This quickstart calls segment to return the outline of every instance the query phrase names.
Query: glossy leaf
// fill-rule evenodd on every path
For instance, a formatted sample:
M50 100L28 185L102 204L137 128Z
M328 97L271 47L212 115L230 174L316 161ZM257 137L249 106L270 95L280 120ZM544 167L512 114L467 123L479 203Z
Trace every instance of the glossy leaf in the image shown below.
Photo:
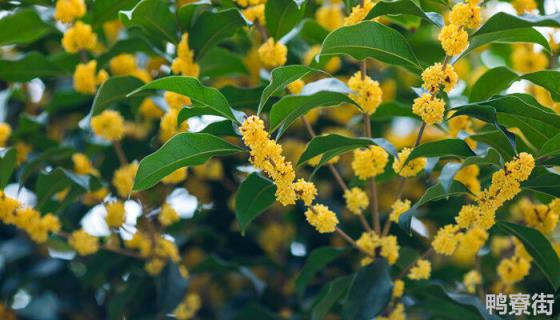
M323 269L331 262L346 251L343 249L332 247L322 247L316 249L311 252L306 261L299 275L295 281L295 285L296 291L300 296L304 296L305 290L309 283L317 273Z
M552 98L556 101L560 101L560 72L556 71L548 70L540 71L523 75L521 78L533 82L533 83L543 87L548 90L551 94Z
M0 190L3 190L8 183L11 176L16 166L16 150L13 148L6 148L0 150Z
M560 261L555 251L547 238L542 233L535 229L512 223L504 221L499 221L497 224L501 230L518 238L523 244L528 253L532 256L534 262L545 276L554 289L557 290L560 286Z
M404 67L414 72L419 73L422 69L410 45L405 37L394 29L375 22L367 21L352 26L340 27L329 34L323 43L321 52L321 56L346 55L358 60L362 60L366 58L373 58L385 63Z
M156 184L162 179L176 170L182 167L201 165L214 156L221 156L230 155L244 150L219 138L209 134L201 133L181 133L174 136L155 152L147 156L140 162L133 188L135 191L148 189Z
M101 26L105 22L113 20L118 19L118 15L119 11L132 9L140 0L122 0L118 1L110 0L97 0L93 3L93 7L91 11L92 15L93 25L96 26Z
M126 99L128 94L144 85L144 82L135 77L129 76L118 76L110 78L101 85L97 91L90 112L90 116L96 116L108 108L112 104Z
M246 267L233 262L225 261L215 256L210 256L198 264L191 270L193 274L202 273L216 273L223 274L229 272L234 272L238 273L244 277L251 282L254 287L259 295L265 289L266 285L263 281L254 274L250 269Z
M24 82L29 81L35 78L44 78L57 76L63 74L64 71L45 57L37 52L32 52L16 60L0 59L0 80L16 82Z
M469 147L464 140L458 139L446 139L437 141L424 143L420 145L413 149L413 150L407 158L405 164L414 159L420 157L449 157L464 158L468 157L475 156L474 152Z
M271 0L266 2L265 7L265 13L266 26L271 37L277 41L293 29L293 28L303 17L305 6L303 3L301 9L299 6L294 0Z
M0 19L0 46L31 43L40 39L52 32L56 32L56 28L48 24L40 18L37 12L31 8L25 8L27 9L18 10L10 14L6 15Z
M521 184L523 188L547 194L556 197L560 197L560 175L556 174L552 172L547 171L543 174L531 176L528 180Z
M469 101L481 101L489 98L505 90L514 82L518 79L518 75L510 69L506 67L500 66L486 71L476 82L473 86L469 97Z
M241 57L227 50L220 48L212 48L199 62L201 76L210 77L231 76L247 74L248 71Z
M210 11L203 12L196 20L193 26L189 32L189 41L190 45L195 52L197 60L201 59L203 57L216 45L225 38L229 37L235 33L237 29L246 25L246 23L240 12L236 9L228 9L216 12Z
M187 291L188 283L186 278L182 276L178 266L173 262L169 261L165 267L156 279L156 283L158 303L162 315L172 312L183 300Z
M171 12L167 2L163 0L142 0L131 10L127 11L120 11L120 19L124 25L130 28L134 27L140 29L149 39L163 47L162 40L168 41L172 43L177 43L178 38L177 31L177 26L175 17Z
M273 204L276 199L275 195L276 187L271 180L257 173L251 173L241 184L237 190L235 203L236 207L236 217L241 229L241 232L244 233L248 225L257 217Z
M346 293L346 291L351 283L352 277L350 276L344 276L336 279L328 283L321 291L318 296L315 300L313 304L312 309L311 320L323 320L327 315L329 311Z
M195 103L195 108L200 107L206 107L212 109L218 114L233 121L238 122L226 98L216 89L202 85L198 79L192 77L176 76L170 76L158 79L151 82L130 93L129 95L133 95L146 90L164 90L174 92L188 97Z
M443 22L443 18L439 14L432 12L424 12L414 1L410 0L398 0L394 1L382 1L378 2L368 14L364 20L370 20L374 18L386 15L390 16L395 15L405 15L416 16L421 18L433 24L438 27L442 27L444 23Z
M50 200L53 195L66 189L66 188L75 187L84 192L90 189L90 176L79 176L65 169L57 168L49 172L42 172L38 177L36 185L37 203L36 207L40 210L46 205L48 200Z

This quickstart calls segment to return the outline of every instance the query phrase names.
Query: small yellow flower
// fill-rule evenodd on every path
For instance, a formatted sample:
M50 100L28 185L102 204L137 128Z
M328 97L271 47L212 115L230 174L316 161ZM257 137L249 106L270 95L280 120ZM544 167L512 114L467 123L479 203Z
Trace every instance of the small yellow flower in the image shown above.
M547 68L549 64L549 60L547 56L544 52L535 52L532 45L516 45L511 55L511 59L513 68L517 71L524 73L529 73L543 70Z
M82 0L57 0L56 3L54 16L56 20L65 23L72 23L75 19L80 18L85 15L86 11L86 3Z
M271 69L275 67L281 66L285 64L287 60L287 47L283 44L279 42L275 42L273 38L270 38L259 47L258 52L259 58L261 62L266 68Z
M408 278L412 280L423 280L428 279L430 278L431 270L431 263L427 260L423 259L419 259L414 267L410 269L409 273L408 274Z
M432 242L432 246L437 253L445 255L452 255L457 247L459 241L460 235L458 226L450 224L440 228L433 241Z
M467 28L472 29L478 28L481 24L481 20L480 7L471 3L457 3L453 8L449 16L450 23Z
M168 226L180 220L180 217L174 208L167 203L164 203L158 216L158 220L161 225L164 226Z
M171 109L163 115L160 121L160 129L159 136L161 143L165 142L175 135L181 132L184 132L188 130L188 122L184 121L178 126L178 116L179 112L175 109Z
M397 239L395 236L388 236L381 238L381 253L380 251L381 256L385 257L390 265L391 265L395 264L398 259L399 255L399 252L400 248L398 244Z
M354 188L344 191L344 198L346 203L346 207L354 214L358 215L369 206L369 199L366 193L361 189L357 187L352 187Z
M265 16L265 6L264 4L260 4L255 6L251 6L247 8L242 10L243 15L249 22L253 23L257 23L262 26L266 25Z
M120 201L113 201L106 204L105 203L105 207L107 212L106 219L107 225L111 228L118 228L124 223L125 219L125 209L124 204Z
M120 168L115 171L113 176L112 183L117 191L118 195L122 198L128 198L129 194L131 193L134 181L135 176L138 168L138 163L132 163Z
M412 177L422 170L423 170L427 163L427 158L423 157L416 158L410 161L403 167L403 165L409 156L412 151L412 148L403 148L398 154L398 159L395 159L392 166L394 171L401 176L406 177Z
M192 102L190 98L173 92L167 91L164 94L164 99L169 107L171 109L175 109L173 110L179 111L184 107L192 105Z
M368 179L368 178L376 176L383 173L385 167L388 161L388 155L386 151L382 148L378 146L371 146L366 149L355 149L353 153L353 160L351 164L353 170L356 176L362 180Z
M306 181L302 178L300 178L295 182L293 186L298 198L302 200L306 206L307 206L311 205L317 195L317 189L314 183Z
M330 233L334 232L339 221L338 220L335 213L333 212L327 207L323 205L317 204L312 207L308 208L305 214L307 221L320 233Z
M390 214L389 219L393 222L398 222L401 215L410 209L411 205L411 201L407 199L403 200L399 199L392 204L392 210Z
M7 142L11 135L12 131L11 127L8 123L2 122L0 122L0 147L5 147Z
M62 41L62 45L65 50L69 53L76 53L81 50L88 50L90 51L96 48L98 43L97 36L92 30L92 27L80 21L78 21L70 28L65 32Z
M164 111L156 105L152 99L148 98L147 98L145 99L144 99L139 108L140 114L146 118L151 119L158 119L162 117L164 113Z
M291 94L295 94L295 95L299 94L302 90L305 84L305 83L303 80L299 79L297 80L292 82L287 85L287 89Z
M342 63L340 57L326 57L327 61L323 68L326 71L332 74L336 72L340 69ZM306 65L311 65L316 57L321 51L321 45L312 45L309 49L303 56L303 63Z
M425 93L421 96L415 99L412 109L413 113L421 117L424 122L428 125L431 125L442 122L445 109L445 104L443 100L437 98Z
M99 136L109 141L119 141L123 138L124 134L124 120L120 113L116 111L112 110L105 110L100 114L92 117L91 122L91 127L94 133Z
M319 8L315 13L315 17L317 22L324 28L329 31L335 30L336 29L344 24L344 16L342 11L339 6L330 4L331 5L324 5Z
M527 12L531 12L537 9L538 6L535 0L512 0L512 5L516 11L518 15L521 15Z
M454 69L452 65L448 64L444 68L441 63L435 63L435 64L425 69L422 75L423 83L423 87L432 94L436 94L439 90L441 86L444 86L445 91L448 92L452 90L458 80L458 76Z
M441 43L444 50L448 56L454 56L460 54L468 45L468 36L467 32L457 25L453 24L449 24L442 28L438 38Z
M462 228L468 228L475 224L478 221L479 217L480 211L479 207L472 205L463 205L458 215L455 219L457 223L458 226Z
M74 89L78 92L86 94L95 94L98 85L99 85L108 79L108 74L103 70L97 71L97 61L93 60L86 63L77 65L73 75L73 83Z
M177 47L177 57L173 61L171 67L173 73L178 74L182 74L183 76L187 76L198 77L200 73L200 68L198 64L194 60L194 51L190 49L189 42L189 33L184 33L181 38L181 40Z
M133 54L119 54L111 59L109 63L110 70L113 75L128 75L132 73L137 69L136 58Z
M194 293L190 293L185 296L183 301L178 305L174 311L175 317L179 320L185 320L192 319L196 313L202 306L202 301L199 295Z
M362 75L360 71L358 71L348 80L348 84L349 88L354 91L349 96L360 105L364 111L371 115L376 111L377 107L381 104L382 100L382 94L381 88L379 82L372 80L367 74L362 80Z
M349 16L344 19L344 26L348 26L356 24L364 20L368 14L374 6L374 4L372 0L366 0L363 2L363 6L357 5L353 7L351 12Z
M398 298L402 297L405 288L405 284L403 280L395 280L393 284L393 288L392 295L394 298Z
M497 268L497 272L502 281L507 284L513 284L520 281L528 275L530 268L530 262L524 258L517 256L510 257L512 258L503 259L500 263Z
M477 285L481 284L481 278L480 274L476 271L472 270L465 274L465 275L463 279L463 282L467 291L467 292L472 294L475 293Z
M79 255L91 255L99 250L99 239L89 234L81 229L73 232L69 237L68 242L71 247L76 250Z
M177 184L183 181L187 178L188 173L187 168L181 168L176 170L162 179L161 182L165 184Z
M85 154L80 153L76 153L72 155L72 159L74 167L74 171L78 174L85 175L90 174L94 175L98 175L100 173L93 166L90 160Z

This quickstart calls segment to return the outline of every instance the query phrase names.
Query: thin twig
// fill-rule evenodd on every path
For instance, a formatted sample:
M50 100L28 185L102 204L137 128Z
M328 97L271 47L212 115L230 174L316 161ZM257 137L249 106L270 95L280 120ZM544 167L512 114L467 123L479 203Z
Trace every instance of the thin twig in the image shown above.
M358 245L355 240L354 240L347 234L338 227L336 227L336 231L343 239L349 243L355 248L366 255L372 258L376 258L375 257L372 253L365 250L359 246Z
M128 161L125 154L121 144L120 141L114 141L113 144L114 148L118 158L119 162L121 166L125 166L128 165Z

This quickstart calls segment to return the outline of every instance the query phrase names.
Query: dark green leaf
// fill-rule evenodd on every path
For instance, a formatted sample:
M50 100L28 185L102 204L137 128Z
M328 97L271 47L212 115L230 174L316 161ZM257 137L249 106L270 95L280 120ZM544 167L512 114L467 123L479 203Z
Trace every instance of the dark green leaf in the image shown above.
M133 189L135 191L148 189L156 184L163 178L182 167L201 165L214 156L225 156L243 151L244 150L210 134L200 133L181 133L174 136L155 152L143 159L140 163L136 176Z
M343 249L332 247L322 247L313 250L307 259L299 275L295 281L295 285L296 291L300 296L304 296L305 290L309 283L317 273L323 269L332 261L346 251Z
M321 52L321 56L342 55L348 55L358 60L362 60L366 58L373 58L385 63L404 67L416 73L420 73L422 69L410 45L405 37L394 29L375 22L366 21L355 25L338 28L329 34L323 43Z
M127 53L133 54L138 52L142 52L150 56L154 56L158 54L147 41L143 38L135 37L124 39L118 41L107 50L108 51L99 56L98 61L98 67L104 66L114 57L120 54Z
M481 101L489 98L505 90L514 82L518 79L518 75L509 68L501 66L486 71L476 82L473 86L469 97L469 101Z
M214 122L208 125L203 129L198 132L201 133L206 133L222 137L226 136L237 137L239 136L239 133L235 131L235 130L231 121L227 120L222 120L224 121L220 121Z
M383 121L388 120L394 117L407 117L417 119L419 119L419 117L413 113L410 105L408 105L394 101L388 102L383 102L377 109L370 117L372 121Z
M191 270L193 274L200 273L219 273L236 272L240 274L249 280L253 285L258 293L261 293L265 289L266 285L263 281L259 278L248 268L244 266L241 266L233 262L225 261L215 256L210 256L200 263L198 264Z
M551 195L555 197L560 197L560 175L547 171L544 174L532 176L526 181L522 185L523 188Z
M117 19L119 11L124 10L129 10L133 8L140 0L121 0L117 1L111 0L96 0L93 4L93 9L91 10L93 23L94 26L101 26L105 22Z
M543 87L548 90L551 94L552 98L556 101L560 101L560 72L556 71L548 70L540 71L523 75L521 78L533 82L533 83Z
M39 39L52 32L56 32L56 29L42 20L34 9L30 8L27 8L15 11L11 14L4 16L0 21L0 46L31 43Z
M248 88L232 86L227 86L220 89L220 92L224 95L231 106L237 109L250 109L256 111L264 88L263 86Z
M560 261L555 251L547 238L542 233L535 229L504 221L499 221L497 224L500 229L507 233L515 236L522 242L527 251L533 258L535 263L556 291L560 286Z
M200 11L211 5L211 1L207 0L200 0L195 2L185 4L181 6L178 10L177 14L178 22L182 30L186 31L190 30L196 18L200 13Z
M385 259L377 259L372 263L359 269L353 278L346 297L343 303L343 318L350 320L369 320L380 314L390 302L393 284L389 272L389 267Z
M508 139L504 136L503 132L496 130L492 130L468 136L472 139L486 144L492 147L498 151L503 158L507 161L511 160L516 153L514 148Z
M131 11L120 11L120 19L125 26L139 28L149 39L163 47L162 40L177 44L177 25L175 17L171 12L168 3L163 0L141 0Z
M357 104L345 94L337 92L325 91L321 91L310 95L293 95L284 97L272 106L270 113L270 131L273 132L279 130L279 135L283 134L293 122L314 108L321 107L330 107L337 106L344 103Z
M222 48L213 48L200 60L199 60L201 76L212 77L227 76L247 74L248 72L244 63L242 57Z
M312 311L312 320L323 320L326 316L335 303L344 295L351 282L352 278L351 276L344 276L336 279L328 283L321 291L318 296L315 300L313 304Z
M272 37L277 41L286 34L302 19L304 11L304 5L301 9L296 2L292 0L271 0L266 2L265 7L265 14L266 26L271 37Z
M271 72L271 79L270 83L266 86L262 93L260 101L258 107L258 113L262 112L262 109L270 97L280 95L288 84L301 78L312 73L319 72L323 72L303 65L290 65L276 68Z
M166 266L156 279L156 283L158 303L161 314L166 314L172 312L183 299L187 291L188 282L181 274L177 265L177 264L169 260Z
M36 52L32 52L16 60L10 60L0 59L0 80L19 82L24 82L29 81L35 78L42 78L58 76L65 72L55 64L46 59L44 56Z
M471 150L464 140L458 139L446 139L437 141L424 143L414 148L406 160L405 164L414 159L420 157L448 157L465 158L475 156L474 152Z
M275 195L276 187L272 181L257 173L251 173L241 184L238 189L236 195L236 217L241 229L241 232L244 233L247 227L252 221L273 204L276 199Z
M37 202L36 206L40 211L49 199L50 200L53 195L70 187L75 187L84 192L90 189L90 176L80 176L60 167L48 172L42 172L38 177L36 186Z
M176 76L170 76L158 79L151 82L130 93L130 96L145 90L164 90L174 92L189 97L196 105L196 107L206 107L212 109L220 115L226 118L239 123L225 97L216 89L202 85L198 79L192 77Z
M0 190L3 190L8 183L11 175L16 166L16 150L13 148L8 148L0 150Z
M197 60L201 59L208 51L223 39L229 37L235 33L237 29L246 25L246 22L237 9L229 9L217 12L207 11L203 12L196 20L192 28L189 32L190 37L189 41L196 54Z
M308 18L303 20L301 29L299 33L302 38L307 41L311 43L316 43L321 44L327 36L329 32L320 25L315 20Z
M416 16L422 18L438 27L443 27L443 18L439 14L432 12L425 13L414 1L410 0L397 0L395 1L382 1L378 2L368 14L364 20L370 20L377 17L387 15L391 16L398 15L407 15Z
M539 152L539 158L547 157L560 154L560 133L550 139L545 143L543 145Z
M111 104L125 100L128 94L144 85L144 82L135 77L129 76L118 76L110 78L102 84L98 90L94 99L89 116L96 116L108 108Z

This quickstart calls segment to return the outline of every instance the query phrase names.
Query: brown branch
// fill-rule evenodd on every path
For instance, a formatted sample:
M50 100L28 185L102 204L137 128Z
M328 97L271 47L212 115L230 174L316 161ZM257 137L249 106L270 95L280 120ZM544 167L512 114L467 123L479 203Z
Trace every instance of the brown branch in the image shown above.
M113 143L114 149L117 155L119 162L121 166L125 166L128 165L128 161L125 154L121 144L120 141L114 141Z
M375 258L375 256L371 253L365 250L359 246L358 245L355 240L351 238L351 237L338 227L336 227L336 231L343 239L349 243L356 249L363 253L371 258Z

